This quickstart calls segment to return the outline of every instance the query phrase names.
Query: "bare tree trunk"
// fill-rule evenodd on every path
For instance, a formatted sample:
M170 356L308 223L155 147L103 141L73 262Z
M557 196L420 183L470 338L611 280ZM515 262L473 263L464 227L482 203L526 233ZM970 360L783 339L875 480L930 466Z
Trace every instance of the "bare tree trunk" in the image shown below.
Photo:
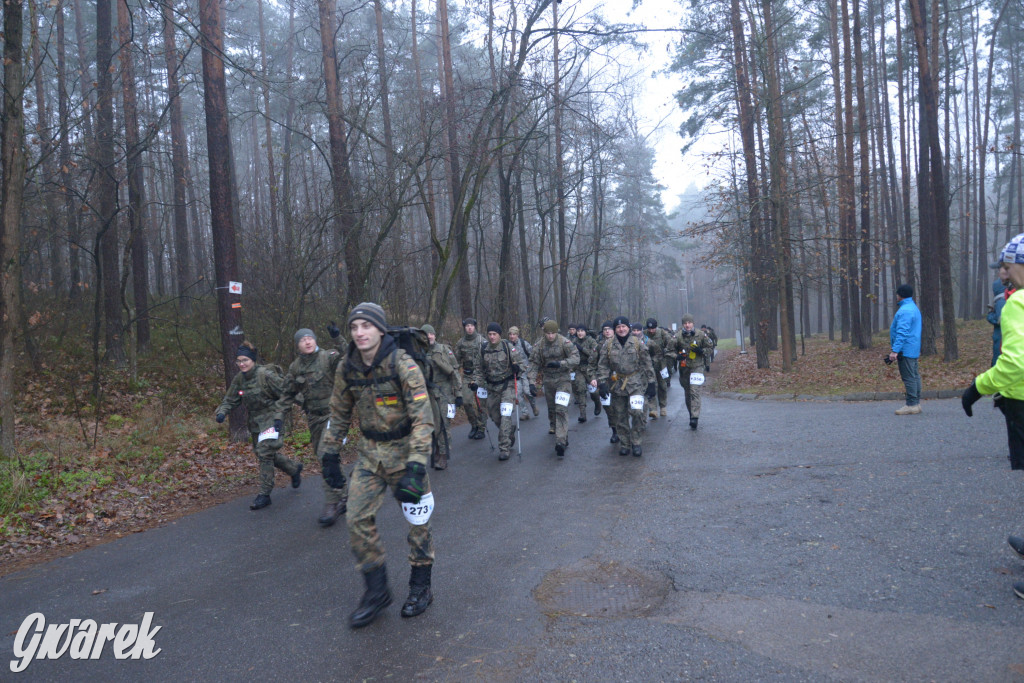
M295 0L289 0L289 21L288 44L285 62L285 77L288 89L288 102L285 117L283 152L282 187L284 235L284 255L289 259L293 249L292 176L292 130L295 108L295 100L291 93L291 85L293 78L293 69L295 46Z
M141 354L149 350L150 334L148 304L148 243L144 222L143 172L141 162L141 148L138 130L137 98L133 62L131 18L126 0L118 0L117 9L120 46L119 53L120 57L127 172L129 199L128 215L131 234L132 275L136 332L136 348Z
M871 166L869 159L870 149L867 110L867 100L864 83L864 72L865 68L862 47L862 33L860 4L859 0L853 0L853 32L854 58L856 71L857 109L860 146L860 284L860 320L859 337L856 341L859 348L864 349L870 348L872 331L871 320L872 307L871 264Z
M365 280L361 263L349 164L347 136L345 130L334 38L335 0L318 0L321 43L327 105L327 113L332 166L332 184L336 216L336 233L340 243L344 245L344 253L347 276L346 309L352 304L363 300Z
M187 294L187 289L191 283L192 271L190 265L191 255L189 249L187 208L186 201L187 171L187 140L184 133L178 71L182 64L177 55L173 18L173 0L166 0L160 5L163 16L163 37L167 75L167 92L170 114L173 209L175 254L177 258L176 267L178 307L183 316L191 314L191 299Z
M914 263L914 256L910 202L910 183L909 150L907 134L904 76L904 64L902 42L903 28L901 20L900 2L895 2L895 11L898 86L897 90L901 171L901 193L902 199L904 236L903 255L906 273L904 283L909 285L916 290L916 269Z
M240 309L231 306L234 297L228 294L228 283L238 279L233 202L231 187L231 158L227 144L230 134L229 128L224 64L222 58L224 43L222 16L219 0L200 0L199 7L208 155L209 161L209 184L217 302L225 386L229 385L237 370L235 362L237 345L243 338ZM230 415L230 432L235 440L245 439L247 430L241 410L235 409Z
M267 52L264 22L263 1L259 0L258 5L258 18L260 41L260 54L262 78L262 88L264 112L264 129L269 181L269 227L271 234L272 251L275 263L280 263L281 254L277 180L275 164L271 122L270 76L267 64Z
M55 10L57 51L58 127L59 131L59 150L61 191L64 198L64 218L69 234L69 276L68 289L70 302L77 302L81 296L81 286L82 276L80 264L81 214L75 208L72 175L71 151L68 133L70 109L67 88L65 29L64 5L62 1Z
M3 115L0 127L0 160L2 175L0 179L0 298L0 459L12 459L15 455L15 399L14 372L16 355L15 336L21 309L20 293L21 271L19 255L22 205L26 168L24 131L25 127L23 100L24 95L23 8L21 0L10 0L3 6Z

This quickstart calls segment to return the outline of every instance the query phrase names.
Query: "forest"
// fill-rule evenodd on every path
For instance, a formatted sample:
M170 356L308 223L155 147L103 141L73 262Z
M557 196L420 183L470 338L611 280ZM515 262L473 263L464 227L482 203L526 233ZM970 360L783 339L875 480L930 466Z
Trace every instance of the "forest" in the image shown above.
M135 374L159 330L196 330L220 358L224 382L234 374L234 350L243 338L253 339L269 360L289 361L296 327L322 327L361 300L380 301L395 322L435 325L453 340L464 315L532 329L542 315L594 325L614 315L659 316L667 326L685 310L724 331L743 329L765 368L769 349L781 348L784 369L797 362L796 337L821 333L864 349L889 322L896 284L911 283L924 317L924 351L957 358L956 320L984 318L999 246L1024 229L1024 178L1020 143L1024 0L681 0L679 25L651 26L611 20L594 0L498 0L462 5L414 0L8 0L3 7L3 89L0 172L0 454L14 454L18 389L27 373L42 373L46 349L71 342L87 349L95 404L104 372ZM649 73L646 35L669 35L683 123L675 139L681 155L700 155L706 172L675 214L665 211L638 92Z

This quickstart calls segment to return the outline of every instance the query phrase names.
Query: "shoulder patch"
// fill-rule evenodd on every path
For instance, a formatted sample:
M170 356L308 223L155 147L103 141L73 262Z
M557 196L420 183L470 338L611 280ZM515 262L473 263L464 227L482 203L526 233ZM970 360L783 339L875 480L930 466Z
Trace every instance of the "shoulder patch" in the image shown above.
M417 365L413 362L409 362L406 369L409 371L413 371L417 369Z

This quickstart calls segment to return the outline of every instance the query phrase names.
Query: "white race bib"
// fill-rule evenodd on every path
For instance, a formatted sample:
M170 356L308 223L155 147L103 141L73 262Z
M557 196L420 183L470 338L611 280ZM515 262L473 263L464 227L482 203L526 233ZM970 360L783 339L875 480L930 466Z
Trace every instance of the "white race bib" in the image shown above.
M665 379L669 379L669 372L667 368L662 368L660 372L660 376Z
M570 401L570 394L566 392L555 392L555 404L562 406L568 406Z
M456 415L456 406L453 404L447 404L447 419L454 419Z
M267 440L275 440L279 438L279 432L272 427L271 427L259 433L257 441L258 443Z
M630 409L635 410L643 410L644 406L645 398L643 395L631 395L629 398Z
M416 504L408 503L401 503L401 507L404 515L410 524L418 526L426 524L430 517L434 508L434 499L431 491L421 497L420 502Z
M570 381L574 381L576 377L576 372L572 371L574 372L570 372Z
M501 416L511 416L513 412L514 407L513 403L502 402L500 405L500 412Z
M609 394L605 396L600 398L600 402L602 406L610 406L611 402L611 395Z
M699 386L705 384L705 378L704 373L694 372L690 374L690 384L693 386Z
M487 390L483 387L478 387L476 393L477 397L482 400L487 398L488 394Z
M594 393L597 391L597 387L589 384L587 386L588 393Z

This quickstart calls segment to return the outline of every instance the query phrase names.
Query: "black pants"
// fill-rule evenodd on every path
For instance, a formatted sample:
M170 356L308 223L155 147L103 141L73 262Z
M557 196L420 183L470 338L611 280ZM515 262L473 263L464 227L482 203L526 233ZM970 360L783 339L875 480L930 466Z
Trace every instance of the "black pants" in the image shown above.
M1011 468L1015 470L1024 469L1024 401L1000 396L996 403L1003 414L1006 422L1010 455Z

